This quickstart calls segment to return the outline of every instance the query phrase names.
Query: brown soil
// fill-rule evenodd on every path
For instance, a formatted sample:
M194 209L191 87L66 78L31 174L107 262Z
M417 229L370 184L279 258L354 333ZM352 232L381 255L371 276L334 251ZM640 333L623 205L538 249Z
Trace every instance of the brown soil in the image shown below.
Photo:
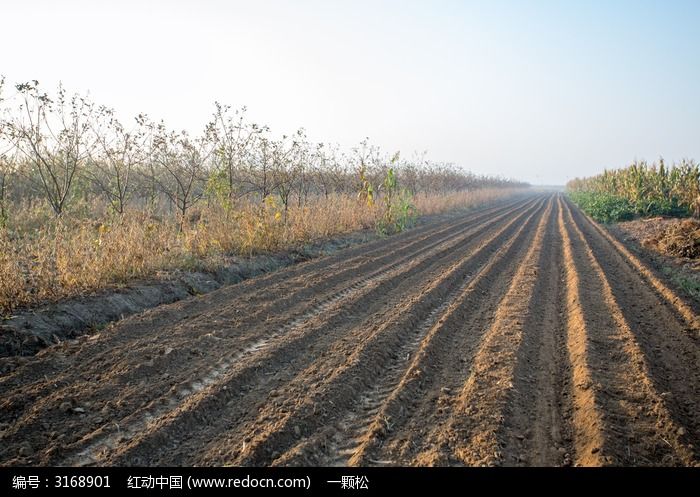
M107 288L86 296L80 296L19 310L9 317L0 317L0 357L36 354L39 350L62 341L94 333L106 325L145 310L184 299L192 295L198 295L297 263L377 238L376 233L365 230L327 241L313 244L295 250L269 255L260 255L244 258L229 256L222 265L208 272L194 271L161 272L156 279L132 282L123 288Z
M700 249L700 221L689 219L681 219L657 217L619 223L609 227L609 231L618 241L622 243L652 271L659 277L664 279L673 291L687 300L696 313L700 312L700 260L697 256Z
M666 256L688 260L700 258L700 220L694 219L684 219L656 217L656 218L643 219L619 223L616 227L629 239L635 241L641 245Z
M7 465L594 465L697 465L700 461L700 321L695 311L679 298L636 255L557 194L546 194L487 208L391 238L370 243L129 317L94 335L47 348L35 356L0 359L6 372L0 379L0 464Z
M659 248L662 252L671 256L695 259L700 258L700 221L693 219L685 219L666 230L660 238L656 242Z

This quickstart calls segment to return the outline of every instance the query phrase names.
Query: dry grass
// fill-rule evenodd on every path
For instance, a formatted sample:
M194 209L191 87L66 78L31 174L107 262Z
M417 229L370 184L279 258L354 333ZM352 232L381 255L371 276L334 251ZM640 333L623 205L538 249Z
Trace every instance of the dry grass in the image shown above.
M685 219L669 226L655 242L662 253L677 257L696 258L700 257L700 221L691 219Z
M418 194L413 198L413 202L421 215L429 215L442 213L471 207L486 204L508 195L512 194L514 190L507 190L491 188L486 188L470 191L460 191L444 194Z
M311 200L303 207L291 207L287 213L271 197L263 205L241 204L228 211L218 207L199 208L184 231L179 233L175 221L161 219L146 212L132 211L122 218L111 217L97 206L79 209L57 223L41 208L22 209L14 214L14 228L0 231L0 313L7 314L18 308L78 295L141 278L154 277L158 272L179 269L212 269L221 264L224 255L252 256L256 254L282 251L359 230L374 227L381 216L380 206L369 207L350 196L332 196ZM421 214L434 214L486 203L514 192L494 189L438 195L418 195L413 201Z

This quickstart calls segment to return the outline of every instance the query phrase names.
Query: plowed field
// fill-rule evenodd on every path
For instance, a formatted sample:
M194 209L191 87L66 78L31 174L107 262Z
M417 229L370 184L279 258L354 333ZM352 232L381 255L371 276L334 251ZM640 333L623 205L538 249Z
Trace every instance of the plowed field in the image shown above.
M122 320L94 335L46 349L34 357L3 359L6 371L0 378L0 465L697 465L700 461L700 319L623 246L560 195L550 194L522 198L340 252Z

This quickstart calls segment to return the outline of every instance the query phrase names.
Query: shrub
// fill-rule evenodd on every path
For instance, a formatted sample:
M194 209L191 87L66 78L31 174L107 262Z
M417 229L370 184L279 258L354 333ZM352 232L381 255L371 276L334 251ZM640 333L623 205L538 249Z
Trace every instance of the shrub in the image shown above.
M622 197L603 193L583 192L570 192L569 196L578 206L597 221L605 223L617 222L627 220L634 218L636 212L633 204L628 200Z

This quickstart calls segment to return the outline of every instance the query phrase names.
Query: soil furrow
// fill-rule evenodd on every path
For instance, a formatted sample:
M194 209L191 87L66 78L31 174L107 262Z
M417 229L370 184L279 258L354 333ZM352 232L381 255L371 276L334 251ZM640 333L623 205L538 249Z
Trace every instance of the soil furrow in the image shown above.
M203 335L187 336L193 330L184 322L177 331L172 329L168 341L171 347L163 347L161 343L155 342L156 351L141 352L138 346L124 337L125 345L121 346L126 356L117 361L118 352L114 349L110 363L115 365L111 371L103 366L95 365L96 372L84 367L78 375L69 370L66 378L47 378L43 388L51 391L50 397L34 404L21 391L12 397L21 400L13 408L17 409L24 405L31 405L30 410L23 415L29 421L22 432L37 430L36 421L42 417L40 409L56 409L60 401L52 399L73 398L77 389L83 396L92 397L107 396L110 389L115 389L115 382L123 388L123 397L148 399L151 390L156 400L143 405L101 406L103 410L108 409L112 418L119 415L115 411L134 413L143 410L142 424L149 421L154 415L151 410L163 409L164 404L171 405L173 395L169 396L166 403L162 397L162 383L167 383L167 390L175 391L174 395L178 400L216 380L229 364L252 352L260 350L261 340L267 340L268 330L278 323L294 323L295 315L280 318L270 326L266 320L246 335L251 338L245 342L234 336L232 344L230 340L220 340L216 328ZM483 226L465 230L455 243L445 246L433 244L444 253L465 243L472 243L470 236L493 227L494 221L489 219ZM116 431L118 437L125 437L129 434L124 432L124 425L130 423L129 418L118 417L107 426L98 427L97 432ZM399 277L416 269L418 263L427 261L433 253L428 253L390 276ZM181 370L164 372L161 382L144 382L143 379L160 373L173 363L179 363L184 366ZM367 283L361 280L350 293L360 293L372 290L379 296L383 292L375 286L369 285L365 289L362 284ZM235 346L231 353L222 357L221 351ZM385 287L392 287L390 280L383 282ZM205 361L205 354L213 357L213 361ZM507 216L497 216L496 221L507 219ZM9 407L14 399L9 399L4 404ZM78 439L81 431L71 434ZM326 304L321 303L321 311L325 310ZM135 364L130 368L125 368L125 364ZM134 374L134 370L140 370L140 376ZM201 372L202 365L207 363L205 370ZM37 386L31 386L36 395ZM90 425L79 427L84 431ZM235 301L228 306L237 307ZM89 348L89 341L82 347ZM3 412L10 415L10 408ZM182 335L180 343L175 339ZM209 321L210 326L217 321ZM17 436L22 436L19 430ZM17 423L18 428L23 424Z
M568 203L577 217L586 218L585 226L595 232L594 239L605 239L609 244L603 251L607 253L616 253L617 259L632 267L636 272L636 277L644 288L649 284L657 294L659 303L664 304L672 309L688 328L688 333L695 342L700 338L700 316L672 290L665 284L629 250L611 235L599 226L578 209Z
M567 205L565 211L569 235L572 240L574 262L582 291L581 310L587 325L589 349L588 357L592 384L601 414L601 426L602 444L590 450L599 450L601 463L619 465L637 465L650 464L653 459L668 464L693 461L689 450L678 443L676 430L658 395L650 385L643 359L633 335L614 298L607 278L598 262L598 257L591 247L572 217Z
M365 314L373 314L390 301L393 294L397 295L398 300L403 300L409 289L421 288L414 283L425 278L423 270L440 264L440 259L426 258L405 275L404 281L383 281L374 286L357 293L358 298L339 307L336 314L315 314L310 320L273 340L265 339L264 343L255 342L255 356L240 356L219 366L220 373L207 382L200 382L200 388L192 395L186 391L183 399L168 396L157 400L137 414L126 424L133 424L134 428L125 433L123 429L111 436L122 439L122 444L126 446L124 454L117 456L109 455L114 448L111 443L103 444L99 442L100 437L89 445L93 450L101 447L106 450L103 457L116 457L127 462L132 456L138 460L146 456L133 454L149 453L149 457L156 455L145 448L159 446L157 440L167 440L163 447L170 446L172 433L183 431L178 426L199 424L193 421L202 412L219 403L216 395L228 398L237 389L253 383L265 392L269 393L264 386L283 375L288 375L314 359L304 347L313 347L314 353L323 355L325 350L338 345L336 341L348 342L350 338L341 334L353 321L347 317ZM441 257L458 257L459 252L452 247L439 252ZM479 242L480 237L473 238L467 237L463 240L462 250ZM506 227L512 225L517 218L510 218L505 227L498 228L495 232L502 234ZM305 354L301 360L292 360L295 354ZM162 411L159 416L154 416L152 410ZM236 365L229 373L224 374L227 368ZM184 456L192 456L189 450ZM82 456L80 462L88 462ZM518 215L525 215L529 210ZM217 392L213 397L212 390ZM172 453L166 450L171 458ZM493 231L485 230L487 234Z
M563 263L565 275L566 329L567 352L572 367L571 372L572 380L571 384L572 406L571 417L573 441L573 462L578 465L599 466L604 463L599 450L603 442L602 426L603 422L599 396L594 388L589 365L591 349L589 327L581 307L582 293L581 283L575 262L572 240L566 227L562 201L558 200L560 207L558 218L558 227L563 245Z
M496 435L504 420L504 411L508 397L514 386L513 381L519 347L523 337L523 326L537 277L537 269L541 263L542 243L551 243L551 222L552 202L551 198L547 210L538 221L536 232L506 294L500 302L493 324L484 336L474 357L470 372L451 411L450 423L440 435L441 443L448 446L452 456L462 463L468 465L493 465L503 462L503 452ZM441 462L440 454L436 462Z
M537 276L529 307L525 316L522 337L513 378L513 387L510 391L505 411L503 424L496 434L503 457L503 465L548 466L570 465L572 452L570 414L572 407L569 392L571 381L571 365L566 354L565 321L564 280L562 239L557 227L560 205L557 201L549 220L537 272Z
M626 407L615 419L618 426L610 443L613 454L609 456L613 464L639 465L652 464L686 465L697 463L700 438L697 408L700 357L699 352L687 330L685 321L664 304L655 291L641 283L639 274L609 247L607 240L596 236L597 232L579 213L567 209L570 220L569 225L580 241L579 247L586 254L591 270L599 281L599 298L591 302L605 304L608 334L601 337L598 347L607 354L604 359L606 367L618 366L618 383L609 386L616 401ZM652 309L663 324L663 334L657 323L644 318Z
M521 225L516 234L488 259L469 281L454 293L459 294L452 302L448 301L435 310L434 320L428 320L420 326L414 343L421 345L413 355L403 350L396 354L395 362L388 370L388 374L378 376L360 402L350 410L349 414L335 425L326 429L316 437L280 459L280 463L298 462L329 464L361 463L368 464L390 464L392 459L368 454L374 446L403 424L408 418L410 406L404 405L403 399L427 397L423 393L414 390L428 385L426 372L432 368L435 362L456 349L453 344L439 351L435 349L446 344L445 338L449 336L466 321L477 321L484 316L474 316L467 310L472 306L486 310L493 307L486 303L495 299L490 291L494 288L494 280L509 280L510 267L521 245L520 241L533 221L534 213ZM347 426L354 426L352 432L348 433ZM425 334L423 341L417 340ZM420 383L414 380L421 378Z
M300 439L310 436L320 427L331 423L345 410L357 404L359 398L372 382L396 356L395 351L430 314L444 297L503 243L504 238L512 237L519 223L511 221L505 229L487 241L466 259L458 253L450 271L443 266L435 272L438 279L426 278L427 286L421 288L416 296L404 298L398 307L380 319L357 323L351 335L337 344L333 353L325 356L274 392L279 393L281 400L268 406L261 406L261 413L251 424L238 427L224 445L237 448L227 454L217 455L222 463L253 464L268 463L283 454L282 447L295 445ZM274 445L278 450L269 450Z

